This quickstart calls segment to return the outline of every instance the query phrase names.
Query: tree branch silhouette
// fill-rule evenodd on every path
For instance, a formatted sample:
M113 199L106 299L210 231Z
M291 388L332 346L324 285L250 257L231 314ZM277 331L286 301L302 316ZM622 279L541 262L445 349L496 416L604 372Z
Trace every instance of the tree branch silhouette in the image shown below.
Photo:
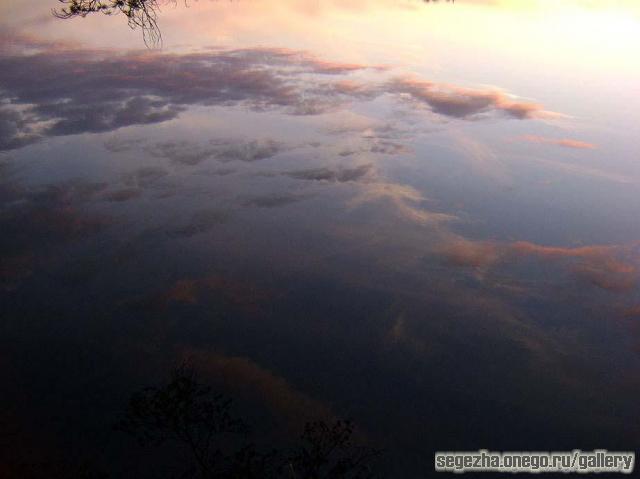
M314 479L371 479L375 477L370 465L371 461L380 455L380 451L364 446L355 445L352 441L354 430L354 424L348 420L338 420L331 424L321 421L316 421L307 423L301 438L301 443L294 452L290 460L291 467L295 478Z
M158 25L157 18L160 7L161 0L57 0L65 6L53 10L53 16L62 19L69 19L77 17L85 17L90 14L99 13L107 15L122 14L126 16L129 26L134 29L141 28L146 46L156 46L161 44L162 38ZM165 0L161 3L176 3L176 0Z
M67 19L86 16L95 13L101 13L107 15L122 14L126 16L128 24L132 29L140 28L143 33L143 39L148 48L162 45L162 36L158 24L158 14L160 10L161 3L171 3L176 4L178 0L57 0L65 6L59 9L53 9L52 13L56 18ZM439 0L421 0L425 3L437 3ZM446 0L454 4L455 0ZM183 0L186 6L188 0Z
M147 388L133 395L124 416L116 428L127 433L138 440L143 445L158 445L170 441L187 448L196 467L186 466L185 476L202 479L370 479L374 477L369 463L381 453L373 449L353 444L354 425L349 421L338 420L329 424L324 421L308 422L297 446L285 451L273 450L266 452L260 451L247 440L249 430L246 423L231 413L232 401L219 394L213 394L210 388L199 383L193 370L187 366L181 366L174 371L168 384L159 388Z
M221 447L229 436L246 434L249 430L244 422L231 413L231 400L219 394L212 394L209 387L197 383L194 371L184 364L174 371L168 384L160 388L147 388L133 395L130 400L127 411L116 427L137 439L141 445L158 445L168 442L172 442L185 445L189 448L198 469L197 478L221 477L229 459ZM234 462L240 457L250 458L249 450L245 446L238 457L233 457Z

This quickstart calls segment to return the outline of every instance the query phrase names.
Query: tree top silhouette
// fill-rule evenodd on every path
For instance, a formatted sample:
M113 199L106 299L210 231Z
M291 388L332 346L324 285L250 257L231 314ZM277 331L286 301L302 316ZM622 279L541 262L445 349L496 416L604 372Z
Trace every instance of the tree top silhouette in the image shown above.
M187 364L175 369L168 383L163 386L145 388L132 396L126 412L115 428L138 440L141 445L157 446L167 442L186 447L190 459L184 463L184 477L199 479L374 479L371 463L381 452L354 442L354 424L346 419L327 422L320 420L307 423L298 443L292 449L261 451L249 439L250 430L245 422L232 412L232 400L220 394L214 394L209 387L199 383L194 370Z

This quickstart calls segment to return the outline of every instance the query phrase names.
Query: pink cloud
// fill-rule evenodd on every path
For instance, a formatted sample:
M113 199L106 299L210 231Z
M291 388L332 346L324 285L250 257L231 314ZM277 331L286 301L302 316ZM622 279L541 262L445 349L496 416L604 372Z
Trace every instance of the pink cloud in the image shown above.
M596 149L597 145L590 143L578 140L572 139L556 139L533 135L524 135L518 138L519 140L532 143L545 144L555 145L560 146L567 148L580 149Z
M616 292L626 292L638 285L639 273L633 255L634 245L594 245L578 247L568 247L546 246L524 241L505 243L469 240L462 238L452 238L438 250L452 265L474 268L488 268L497 263L519 258L532 257L545 261L567 262L568 269L577 277L599 288Z
M391 91L408 96L411 100L426 105L435 113L458 118L467 118L494 111L499 111L510 117L518 119L529 119L554 118L562 115L545 110L541 104L522 100L518 100L499 89L471 89L443 83L436 83L409 77L400 77L391 81L389 87Z

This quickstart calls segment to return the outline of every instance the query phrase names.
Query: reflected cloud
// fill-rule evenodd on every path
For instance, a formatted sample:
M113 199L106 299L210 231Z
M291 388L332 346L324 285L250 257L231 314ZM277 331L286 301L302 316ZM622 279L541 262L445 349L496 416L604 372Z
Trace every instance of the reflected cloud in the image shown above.
M328 168L330 167L308 169L289 172L284 174L292 178L297 179L311 181L318 181L334 183L340 183L361 181L374 176L374 169L372 164L364 164L350 168Z
M396 141L405 138L410 135L406 127L402 127L397 124L389 122L377 122L369 118L351 113L345 112L334 120L334 124L326 127L325 132L332 135L351 135L355 134L364 139Z
M112 137L104 141L103 145L106 150L112 153L118 153L127 152L137 148L144 144L145 140L141 138L123 138L116 136L112 136Z
M353 208L367 204L374 203L387 202L391 204L399 216L408 221L420 224L435 224L452 221L457 218L449 214L431 211L423 208L423 204L428 200L420 192L411 186L388 182L379 181L363 184L354 198L347 203L348 207Z
M210 210L204 210L196 212L193 214L186 225L169 230L167 234L171 237L178 238L190 238L197 235L209 232L217 226L224 223L229 219L230 215L228 212L215 209Z
M308 198L308 195L286 194L271 194L273 195L258 196L245 201L243 205L248 207L269 208L276 208L285 206L296 203L305 199Z
M424 313L419 310L404 312L394 319L387 333L386 339L394 346L408 349L421 359L432 360L438 356L453 356L452 350L458 350L447 343L462 341L469 349L468 354L474 354L473 349L482 349L481 355L499 358L513 346L525 350L540 363L547 363L555 359L560 347L555 340L519 311L500 299L487 293L480 294L476 291L457 288L455 291L445 288L438 291L438 298L423 306L423 311L428 308L434 313L429 322L424 320ZM464 335L456 331L474 331L474 342L465 342ZM509 345L505 350L505 338ZM494 350L483 350L488 347Z
M283 377L268 369L258 364L249 358L240 356L232 356L200 349L186 348L182 354L207 380L222 385L223 389L233 396L246 400L263 403L271 413L280 419L286 420L292 430L299 430L300 426L309 420L330 419L335 417L327 405L298 390Z
M157 158L164 158L169 160L174 163L191 166L199 164L205 160L214 156L216 151L214 147L204 147L185 140L180 141L172 141L160 142L146 148L146 151Z
M252 49L185 54L123 53L57 48L52 48L36 53L23 55L4 50L0 56L0 68L4 73L0 79L0 86L11 103L12 109L3 108L0 118L1 149L16 148L34 141L39 137L110 131L126 126L159 123L174 119L190 105L227 106L242 104L256 110L283 108L293 114L317 114L331 106L335 101L305 93L305 84L293 81L301 74L338 75L369 67L362 65L332 63L316 59L308 54L282 49Z
M18 288L22 281L28 278L32 273L34 265L34 257L32 253L28 252L24 252L16 255L5 256L4 254L0 255L0 289L6 292L10 292Z
M466 88L444 83L436 83L409 77L400 77L388 82L388 92L400 94L404 98L412 103L425 106L435 113L449 117L463 119L474 119L481 114L496 112L500 112L511 118L520 119L540 119L559 118L560 114L548 111L540 104L517 99L498 89L486 90Z
M183 304L192 305L204 303L211 301L224 301L246 313L253 314L259 313L263 305L273 298L273 292L262 289L251 283L227 278L220 276L211 275L200 278L189 278L176 281L167 289L134 305L153 310L163 310L168 308L173 304Z
M531 143L546 144L561 146L566 148L581 149L595 149L598 147L594 144L574 139L556 139L533 135L525 135L518 138L519 140Z
M628 292L637 285L640 274L637 264L639 258L636 244L624 245L599 245L576 247L564 247L546 246L524 241L510 243L474 241L451 235L437 249L452 265L480 269L486 269L498 264L529 257L564 263L573 274L599 288L614 292Z
M34 115L30 115L22 111L11 109L6 106L0 105L0 150L8 150L17 149L35 142L39 137L32 125L37 119Z
M367 163L351 167L325 167L285 172L284 175L297 180L310 181L328 184L346 184L354 186L353 195L346 203L348 210L378 204L389 204L393 207L395 214L408 221L420 224L434 224L454 220L455 216L449 214L431 211L423 206L428 200L416 189L410 186L393 182L381 176L372 163Z
M106 436L73 411L78 410L102 427L105 414L94 414L93 405L114 410L133 380L151 383L157 368L178 356L192 358L207 383L232 396L254 416L283 426L344 411L371 428L398 469L376 471L383 477L419 477L436 442L502 444L520 438L524 449L553 437L557 444L586 432L621 444L635 432L633 395L606 388L636 368L625 327L640 324L634 309L623 322L602 320L638 303L640 226L631 221L637 204L633 88L637 68L630 63L634 32L615 38L566 7L541 0L539 12L477 7L469 4L520 4L529 0L463 1L426 7L422 0L267 0L259 2L202 2L165 12L168 51L126 51L129 45L141 46L139 36L101 17L41 26L44 42L0 33L0 154L11 162L11 181L0 185L0 301L7 308L8 357L20 375L5 367L9 378L35 378L23 391L47 418L74 417L77 424L55 426L73 451L89 429L100 437L86 448L95 449ZM578 154L599 146L612 150L607 162L578 161ZM79 174L107 183L67 182L53 187L36 185L65 181ZM56 371L68 371L69 380L50 388ZM554 129L526 121L560 118ZM61 416L55 409L77 392L77 398ZM37 29L12 17L5 20L20 29ZM5 7L6 12L30 10L40 0L27 0L28 8ZM75 43L55 44L55 37L75 38ZM115 226L97 210L120 219ZM576 120L551 111L563 109Z
M457 266L476 268L485 268L494 264L499 258L501 254L500 245L490 242L481 242L469 240L458 236L453 236L436 248L437 252L443 255L450 264Z
M488 146L481 142L477 141L461 132L455 132L451 135L454 141L455 148L464 154L464 158L469 162L471 168L478 174L489 177L501 184L507 186L511 186L513 181L509 170L497 154Z
M288 148L282 143L268 138L262 139L246 141L228 140L217 140L212 142L218 146L215 156L218 160L225 162L235 161L252 162L271 158L284 151Z
M0 184L0 196L3 200L0 210L0 229L3 233L0 237L0 287L8 291L16 289L22 281L30 276L33 269L51 260L52 251L68 242L81 240L96 234L112 223L107 216L90 213L84 208L88 201L96 197L106 188L107 184L76 181L71 181L66 183L33 189L29 189L17 184L7 183Z
M184 140L160 142L146 148L149 153L155 157L168 159L173 163L191 166L196 165L208 159L215 159L222 162L240 161L247 162L252 162L271 158L289 148L283 143L268 138L251 140L237 139L215 139L204 145Z
M409 153L413 150L402 144L396 142L388 141L379 141L372 144L367 151L371 153L383 154L388 155L397 155L402 154Z
M53 46L40 51L20 54L13 49L2 49L0 55L0 86L6 99L0 111L0 149L11 150L30 144L44 137L112 131L126 126L155 124L174 120L190 106L242 106L258 111L278 109L290 115L316 115L332 111L352 101L368 101L389 93L400 96L418 108L425 107L442 116L477 120L482 114L498 111L511 118L525 119L558 117L538 104L519 100L497 89L473 89L406 77L398 77L389 81L374 78L355 80L344 79L345 75L369 70L374 74L384 73L385 69L371 65L337 63L319 59L305 52L274 48L224 50L216 49L195 53L122 52L73 49ZM218 152L219 157L251 161L273 155L276 144L247 145L246 150ZM394 154L402 150L400 145L384 142L371 147L373 152ZM210 153L206 151L192 152L176 160L195 165ZM310 75L333 78L318 86L308 79ZM105 146L121 151L129 145L116 142ZM373 131L378 138L386 138L383 130ZM164 154L172 157L171 145L166 145Z
M575 273L597 287L608 290L622 292L631 290L636 284L638 279L638 269L633 260L637 259L635 250L638 245L622 246L590 246L570 248L542 246L527 242L516 242L510 248L517 255L531 255L546 259L558 260L565 259L574 259L579 260L571 267Z
M112 202L122 202L137 198L142 194L141 190L134 188L126 188L113 191L108 193L104 195L105 200Z
M326 134L346 137L357 143L343 149L339 152L339 156L349 156L360 153L368 153L390 155L398 155L412 152L412 149L402 142L415 137L416 133L405 126L401 126L395 123L387 122L380 123L368 118L353 114L349 115L345 113L334 120L335 124L324 128Z
M544 166L558 171L575 175L591 177L616 183L623 184L634 184L639 181L635 177L608 171L580 164L575 164L540 158L536 158L528 157L529 160Z
M151 167L142 167L126 175L123 180L126 185L139 188L145 188L150 186L169 175L169 173L162 168L150 166Z

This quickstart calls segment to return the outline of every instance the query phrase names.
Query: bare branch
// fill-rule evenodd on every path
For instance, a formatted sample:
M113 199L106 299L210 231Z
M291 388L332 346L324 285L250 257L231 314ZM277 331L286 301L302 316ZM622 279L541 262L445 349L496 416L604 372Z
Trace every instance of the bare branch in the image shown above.
M67 19L86 16L95 13L101 13L106 15L121 14L125 15L129 26L133 29L140 28L143 33L143 38L146 45L152 47L161 45L162 40L161 33L158 27L157 17L160 10L160 3L175 3L177 0L57 0L64 5L61 9L53 9L53 16L62 19Z

